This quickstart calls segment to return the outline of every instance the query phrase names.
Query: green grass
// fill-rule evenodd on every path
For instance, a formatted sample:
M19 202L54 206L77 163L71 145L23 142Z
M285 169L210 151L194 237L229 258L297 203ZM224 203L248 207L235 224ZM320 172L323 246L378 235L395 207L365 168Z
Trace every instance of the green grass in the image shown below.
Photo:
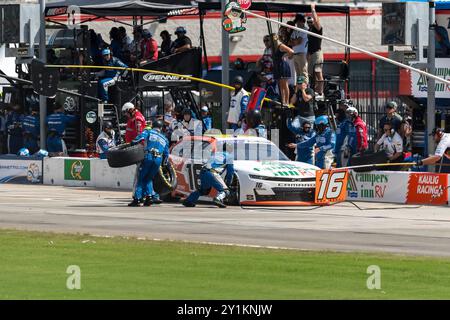
M450 299L450 260L446 259L369 254L353 254L260 249L224 246L203 245L186 243L116 238L101 238L88 236L0 230L0 299L303 299ZM78 265L81 270L81 290L67 290L66 285L67 276L66 270L69 265ZM368 290L366 286L367 275L366 270L369 265L378 265L381 269L381 290Z

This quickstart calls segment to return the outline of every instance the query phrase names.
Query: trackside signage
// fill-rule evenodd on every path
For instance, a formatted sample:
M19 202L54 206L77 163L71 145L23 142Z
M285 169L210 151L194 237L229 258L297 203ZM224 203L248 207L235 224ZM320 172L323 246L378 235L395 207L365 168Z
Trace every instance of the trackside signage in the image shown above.
M65 159L64 162L64 179L67 180L90 181L91 179L90 161L88 160L77 160Z
M407 203L416 204L422 204L443 205L447 204L448 198L448 174L419 173L410 174L408 193L407 199Z
M357 172L350 170L348 181L347 196L347 200L354 200L378 202L406 203L409 173L405 172L374 171L372 172Z

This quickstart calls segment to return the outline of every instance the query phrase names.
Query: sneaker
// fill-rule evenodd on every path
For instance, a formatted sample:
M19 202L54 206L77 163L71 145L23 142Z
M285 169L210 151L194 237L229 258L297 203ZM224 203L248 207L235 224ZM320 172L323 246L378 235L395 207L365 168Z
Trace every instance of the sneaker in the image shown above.
M190 202L187 202L186 200L182 202L182 205L186 207L195 207L196 205Z
M130 207L141 207L142 205L142 201L141 201L137 199L133 199L133 201L127 205Z
M144 201L143 206L148 207L152 205L153 203L153 201L151 197L146 197Z
M213 199L213 202L217 207L222 208L226 208L226 205L221 201L217 199Z
M152 198L153 205L154 204L161 204L163 201L159 198Z

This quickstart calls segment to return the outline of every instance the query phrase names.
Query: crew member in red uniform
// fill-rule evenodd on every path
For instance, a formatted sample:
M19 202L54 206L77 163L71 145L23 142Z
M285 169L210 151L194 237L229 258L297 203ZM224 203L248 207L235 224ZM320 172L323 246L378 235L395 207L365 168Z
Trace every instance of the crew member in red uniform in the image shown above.
M357 109L353 107L347 109L347 113L351 119L355 127L356 139L357 143L356 147L357 147L356 151L361 155L368 149L368 141L367 128L366 124L359 115L359 113Z
M131 143L138 135L142 133L145 128L146 124L145 118L140 111L136 109L134 105L130 102L128 102L123 105L122 109L122 113L124 113L128 119L126 128L125 139L125 143Z

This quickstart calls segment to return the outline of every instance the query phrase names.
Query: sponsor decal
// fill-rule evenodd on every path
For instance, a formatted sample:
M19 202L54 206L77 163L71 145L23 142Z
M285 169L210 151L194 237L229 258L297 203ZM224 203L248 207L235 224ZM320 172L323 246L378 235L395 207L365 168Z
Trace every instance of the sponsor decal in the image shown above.
M47 11L46 16L53 16L62 15L67 13L67 7L61 7L57 8L52 8Z
M28 166L27 171L27 180L32 183L39 183L41 179L40 169L38 164L34 163L32 163Z
M97 119L97 115L96 112L92 111L90 111L86 113L86 121L90 124L91 124L95 123Z
M247 21L246 15L239 10L241 9L240 2L243 2L245 6L250 6L252 1L246 0L241 0L239 1L231 1L227 3L224 10L223 15L222 25L225 31L229 33L236 33L245 31L247 29L243 26Z
M149 73L148 73L143 76L144 81L149 82L181 82L190 83L191 81L192 80L188 79L173 75L164 75ZM190 76L192 75L187 75Z
M72 160L66 159L64 163L64 179L66 180L89 181L90 181L91 177L90 166L90 161L88 160Z
M347 189L348 181L348 170L317 170L316 175L315 203L320 204L341 202L346 200Z
M239 0L236 2L238 2L241 8L241 9L246 10L247 10L251 7L252 1L250 0Z
M389 177L387 174L377 173L358 173L351 171L349 175L348 184L348 198L368 198L373 199L377 198L381 199L384 198L387 187L389 183Z
M443 205L447 204L448 194L448 174L419 173L415 173L411 175L410 173L407 199L407 203L416 204L424 204Z
M254 199L254 195L246 195L246 199L249 201L253 201Z
M263 162L261 168L253 168L253 170L259 172L264 171L271 175L275 177L290 177L294 176L303 177L314 177L316 170L311 168L303 169L297 166L289 164L284 164L273 162Z

